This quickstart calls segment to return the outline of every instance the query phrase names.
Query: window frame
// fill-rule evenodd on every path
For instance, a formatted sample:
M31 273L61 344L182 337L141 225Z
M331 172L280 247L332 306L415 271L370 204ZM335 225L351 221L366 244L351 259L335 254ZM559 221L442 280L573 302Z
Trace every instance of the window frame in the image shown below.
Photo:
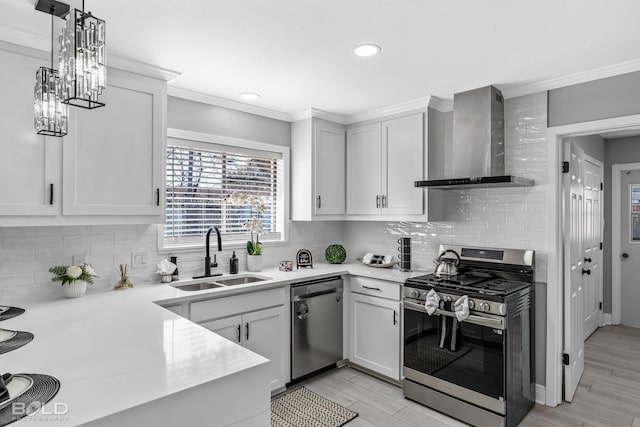
M281 226L281 238L277 240L270 240L262 242L264 247L288 245L289 239L289 225L290 221L289 210L290 188L290 147L231 137L172 128L167 128L167 136L163 144L163 153L166 153L169 138L183 140L185 141L184 147L207 148L207 144L212 144L276 153L282 157L282 189L280 193L282 210L277 219ZM205 240L204 235L197 244L190 244L165 246L164 229L166 221L166 196L162 201L164 221L157 227L157 241L158 253L163 254L200 251L204 249ZM223 250L234 250L246 247L246 241L235 238L227 239L223 236ZM166 194L166 158L162 165L163 169L163 180L161 194Z

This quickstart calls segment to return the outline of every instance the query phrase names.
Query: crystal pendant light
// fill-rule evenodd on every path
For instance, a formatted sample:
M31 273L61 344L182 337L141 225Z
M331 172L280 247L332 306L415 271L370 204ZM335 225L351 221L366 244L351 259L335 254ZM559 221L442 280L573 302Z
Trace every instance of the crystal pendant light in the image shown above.
M62 78L63 96L63 102L69 104L80 107L90 109L101 107L106 105L98 100L106 86L106 44L105 21L95 17L89 12L85 13L83 0L82 11L74 9L67 15L65 25L60 36L60 74Z
M50 2L41 7L48 7L48 9L39 8L43 2L39 2L35 9L44 11L51 15L51 67L40 67L36 74L36 81L34 89L34 126L37 134L59 137L67 135L68 121L68 106L62 102L62 83L59 73L53 67L53 16L61 11L59 7L56 11L56 5Z

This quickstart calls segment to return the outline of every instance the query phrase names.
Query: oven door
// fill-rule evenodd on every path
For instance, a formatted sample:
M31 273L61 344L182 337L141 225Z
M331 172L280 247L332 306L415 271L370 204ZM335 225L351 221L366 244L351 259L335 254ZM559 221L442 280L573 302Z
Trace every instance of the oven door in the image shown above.
M505 415L505 380L504 375L505 351L505 319L499 316L483 315L471 315L453 329L458 342L456 346L451 346L451 337L443 337L447 333L451 334L453 320L447 320L456 315L452 312L438 309L433 315L429 316L423 304L406 298L403 303L404 307L404 350L403 373L406 379L412 381L501 414Z

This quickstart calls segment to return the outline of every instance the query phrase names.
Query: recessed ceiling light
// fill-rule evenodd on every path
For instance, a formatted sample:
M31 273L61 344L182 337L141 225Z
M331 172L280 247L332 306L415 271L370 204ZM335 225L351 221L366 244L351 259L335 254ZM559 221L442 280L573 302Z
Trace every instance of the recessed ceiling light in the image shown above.
M251 92L244 92L239 94L240 97L245 100L255 100L259 98L261 96L257 93Z
M363 44L356 46L354 49L354 53L358 56L364 57L371 56L375 55L381 51L381 50L380 46L373 44Z

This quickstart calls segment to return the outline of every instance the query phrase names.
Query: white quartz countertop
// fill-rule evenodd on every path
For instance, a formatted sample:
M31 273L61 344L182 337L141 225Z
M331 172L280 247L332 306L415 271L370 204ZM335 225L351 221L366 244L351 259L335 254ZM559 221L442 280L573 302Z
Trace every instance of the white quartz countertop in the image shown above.
M193 292L179 290L167 284L154 283L136 284L133 289L102 292L89 292L80 299L65 299L60 291L39 295L3 294L2 305L14 305L27 309L23 315L0 323L0 328L33 332L35 339L23 347L0 356L0 372L49 374L61 380L61 389L53 401L68 404L69 412L56 418L56 426L79 425L213 381L267 362L264 358L160 306L182 301L226 296L283 286L316 277L351 274L403 283L406 278L427 273L373 268L355 262L341 265L317 264L314 268L282 272L275 269L265 269L257 275L273 278L262 282ZM195 280L184 280L179 283L189 283Z

